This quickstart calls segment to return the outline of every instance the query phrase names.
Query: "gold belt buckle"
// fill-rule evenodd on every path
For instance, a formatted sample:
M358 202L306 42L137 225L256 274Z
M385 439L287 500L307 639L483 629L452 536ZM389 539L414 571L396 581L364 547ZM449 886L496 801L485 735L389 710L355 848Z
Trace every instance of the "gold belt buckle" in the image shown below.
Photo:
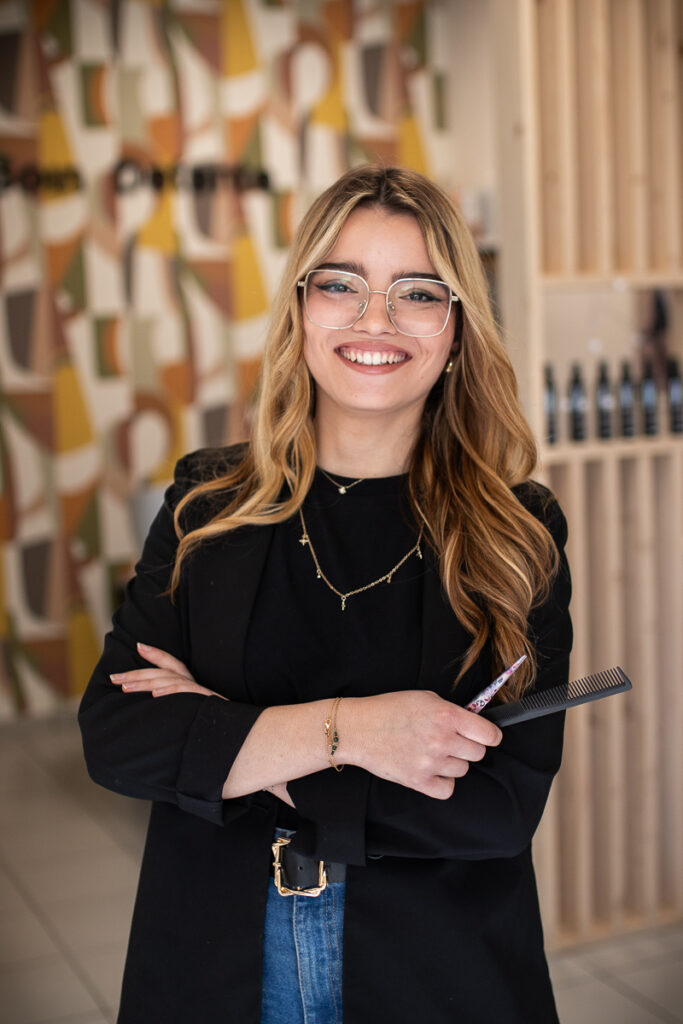
M291 839L287 837L280 837L272 844L274 875L274 880L278 893L283 896L294 895L301 895L313 897L319 896L327 886L327 879L324 861L319 861L319 876L318 885L315 887L300 889L292 889L287 887L282 884L282 875L281 852L283 847L290 844Z

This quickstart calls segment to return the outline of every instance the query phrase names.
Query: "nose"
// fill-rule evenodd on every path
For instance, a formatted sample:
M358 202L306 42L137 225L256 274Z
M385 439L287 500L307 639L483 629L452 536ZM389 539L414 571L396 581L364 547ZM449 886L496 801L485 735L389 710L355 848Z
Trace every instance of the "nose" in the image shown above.
M354 330L367 334L376 335L390 333L395 335L396 331L387 313L386 292L373 290L369 294L368 303L364 312L354 326Z

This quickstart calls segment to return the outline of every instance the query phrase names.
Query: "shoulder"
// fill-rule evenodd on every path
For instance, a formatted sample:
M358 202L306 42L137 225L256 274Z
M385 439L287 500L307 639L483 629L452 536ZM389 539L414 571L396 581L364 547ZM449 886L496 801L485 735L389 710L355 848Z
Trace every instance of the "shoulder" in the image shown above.
M512 492L523 507L545 526L553 538L558 548L564 547L567 539L567 523L562 508L551 490L534 480L527 480L512 487Z
M235 469L244 458L248 450L248 444L242 443L229 446L201 448L183 456L176 463L173 482L166 492L165 502L170 509L174 509L181 499L195 487L224 477ZM219 489L206 494L198 504L203 505L205 514L226 503L225 492Z
M248 446L245 442L228 446L214 447L207 447L196 450L181 457L176 464L174 474L174 482L189 489L194 486L219 478L230 472L242 461L248 450Z

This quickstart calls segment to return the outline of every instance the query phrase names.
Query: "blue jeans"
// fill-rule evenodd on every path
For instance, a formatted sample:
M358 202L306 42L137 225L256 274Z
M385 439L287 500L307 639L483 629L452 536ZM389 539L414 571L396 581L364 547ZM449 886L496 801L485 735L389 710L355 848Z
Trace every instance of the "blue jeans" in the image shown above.
M281 896L270 879L267 900L263 956L262 1001L261 1024L342 1024L341 988L342 984L342 950L345 882L330 883L318 897L298 896ZM287 834L278 829L278 834Z

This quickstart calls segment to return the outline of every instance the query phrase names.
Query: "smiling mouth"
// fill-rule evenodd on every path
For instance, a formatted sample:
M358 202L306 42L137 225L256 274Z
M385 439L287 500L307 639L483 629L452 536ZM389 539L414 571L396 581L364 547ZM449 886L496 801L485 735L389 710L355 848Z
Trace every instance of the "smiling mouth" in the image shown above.
M406 352L394 350L383 351L360 349L343 346L339 346L336 350L341 357L350 362L370 366L377 366L391 364L398 364L404 362L410 358Z

